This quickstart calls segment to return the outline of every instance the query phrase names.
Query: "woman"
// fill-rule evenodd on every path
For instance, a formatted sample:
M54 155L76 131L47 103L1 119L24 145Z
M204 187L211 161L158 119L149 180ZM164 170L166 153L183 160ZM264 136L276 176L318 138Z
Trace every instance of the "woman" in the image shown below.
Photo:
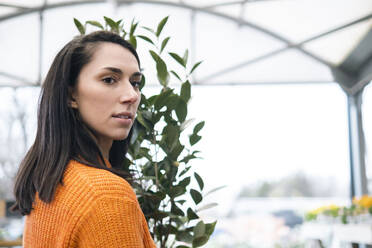
M120 169L123 165L131 134L131 129L140 100L141 94L139 88L141 80L140 63L137 53L130 44L114 33L106 31L99 31L72 39L57 55L43 83L38 112L38 125L35 141L23 160L16 178L15 189L16 204L12 207L26 216L23 240L25 247L49 247L53 248L66 247L155 247L133 189L125 179L130 180L131 176Z

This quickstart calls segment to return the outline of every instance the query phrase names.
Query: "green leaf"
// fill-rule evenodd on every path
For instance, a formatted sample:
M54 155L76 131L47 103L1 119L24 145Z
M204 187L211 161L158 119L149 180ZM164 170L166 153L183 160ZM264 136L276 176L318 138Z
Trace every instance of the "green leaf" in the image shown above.
M205 223L204 225L203 221L199 221L195 227L193 228L194 236L195 237L200 237L204 235L205 235Z
M206 229L205 233L209 236L212 235L212 234L214 231L217 221L214 222L206 224Z
M177 206L176 205L174 202L171 207L171 213L172 213L179 216L183 216L185 215L183 211Z
M179 241L185 242L187 243L191 243L193 240L193 236L187 231L179 231L176 236L176 240Z
M137 139L132 146L133 147L131 147L133 151L133 155L136 157L139 152L140 148L140 143Z
M177 246L175 247L177 248L191 248L189 246L181 245Z
M182 146L179 140L177 139L175 143L176 144L171 147L171 153L169 154L170 156L173 160L177 160L179 155L180 155L184 148L183 144Z
M86 23L99 28L103 30L104 30L104 28L99 22L95 21L87 21Z
M150 53L152 57L155 61L156 63L157 73L158 79L162 86L167 86L169 81L169 75L166 64L157 53L151 50L150 49Z
M192 159L198 158L197 157L191 154L190 154L186 156L179 162L187 163Z
M123 29L122 30L123 34L122 37L125 41L126 39L127 32Z
M131 37L134 33L138 25L138 21L137 23L134 23L134 19L133 18L131 25L130 32L129 33Z
M180 95L183 100L187 103L189 100L191 96L191 85L189 81L187 81L182 84L181 89Z
M179 177L181 177L185 174L190 170L191 166L188 167L187 167L180 173Z
M212 193L222 189L228 186L224 185L222 186L220 186L211 190L204 195L204 197Z
M178 79L181 81L182 81L180 77L175 71L171 70L170 72Z
M131 144L135 143L133 142L136 141L140 131L138 127L138 123L136 120L133 124L132 131L132 135L130 140L130 144Z
M191 178L189 177L184 178L180 183L179 181L178 185L184 187L188 186L191 180Z
M198 247L202 246L208 242L209 237L205 235L198 237L194 239L192 243L193 245L193 247Z
M203 121L199 123L194 127L193 134L197 134L204 126L205 125L205 121Z
M187 114L187 106L186 102L182 99L179 99L176 109L176 114L178 119L181 123L185 121Z
M142 28L154 34L155 34L154 30L148 27L142 26Z
M145 119L151 122L152 118L152 112L148 110L142 110L141 112L144 119Z
M176 202L180 203L182 205L187 201L185 200L177 200Z
M154 102L154 106L156 110L159 110L165 106L168 102L168 98L172 95L173 91L174 90L168 90L164 91L160 94L155 97ZM150 97L149 101L152 100Z
M183 60L186 66L188 59L188 57L189 53L187 48L184 53Z
M152 40L146 36L140 35L137 36L137 37L142 39L152 44L154 44Z
M171 188L169 192L169 196L173 198L175 198L186 193L186 191L185 186L179 185L176 186Z
M119 27L119 26L122 21L122 19L116 22L116 26Z
M142 112L141 111L137 111L137 115L136 120L144 127L148 130L151 130L151 127L149 125L145 120L142 115Z
M218 206L218 204L216 203L211 203L207 204L197 209L197 212L201 212L200 211L212 208Z
M162 41L160 53L163 51L168 42L170 38L171 37L168 37L166 38Z
M185 130L195 119L193 118L186 120L181 124L180 128L181 132Z
M168 110L171 110L169 111L176 109L179 99L179 96L175 94L173 94L169 96L167 100L166 107L167 105Z
M152 104L153 106L158 97L158 95L155 95L151 96L151 97L147 99L149 104L150 104L150 107Z
M85 34L85 29L83 25L82 25L80 21L75 18L74 17L74 21L75 25L82 36L83 35Z
M195 204L199 204L202 200L202 195L197 190L191 189L190 192L192 198L195 203Z
M169 55L180 64L184 67L186 67L184 60L179 55L175 53L169 52Z
M149 149L141 147L139 153L137 154L141 157L138 158L146 157L150 162L152 159L152 157L149 151Z
M192 134L191 136L190 134L189 140L191 145L195 145L202 137L196 134Z
M162 136L162 141L165 142L170 149L173 149L176 145L179 140L180 132L179 133L179 128L180 127L169 124L168 125L164 127L162 132L163 138Z
M113 31L117 33L118 33L118 24L110 18L105 16L104 15L104 19L106 23L111 29L111 31Z
M160 22L157 27L156 36L159 37L163 29L163 28L167 21L169 16L168 16L164 18L160 21Z
M141 87L139 87L141 91L142 89L145 85L146 82L145 75L142 75L140 86Z
M130 43L134 48L135 50L137 47L137 41L135 37L136 36L131 35L130 38L129 43L130 41Z
M199 175L199 173L198 175L195 171L194 173L195 179L196 179L201 190L203 190L204 187L204 183L202 179Z
M119 31L122 31L124 33L122 34L127 34L127 33L124 29L124 24L123 23L118 26Z
M187 212L187 216L189 220L199 219L199 216L190 208L188 208Z
M189 75L190 74L194 73L192 72L204 61L200 61L195 64L194 65L190 71Z
M168 217L169 214L166 212L161 211L157 211L153 213L152 217L158 220L161 220L167 217Z

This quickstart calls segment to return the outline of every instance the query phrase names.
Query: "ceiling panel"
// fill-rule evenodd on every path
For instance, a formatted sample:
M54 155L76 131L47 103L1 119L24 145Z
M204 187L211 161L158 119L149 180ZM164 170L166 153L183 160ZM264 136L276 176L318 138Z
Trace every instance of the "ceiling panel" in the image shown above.
M128 24L134 16L141 24L154 27L165 15L170 17L163 35L172 36L168 46L173 52L182 53L184 48L190 48L192 58L196 61L203 60L203 64L196 73L198 80L231 68L234 72L242 71L234 76L246 81L247 75L251 75L253 80L287 80L275 67L283 64L288 74L288 80L317 80L329 79L328 75L319 77L317 75L326 75L311 70L300 73L303 69L322 66L318 62L310 58L298 60L295 55L289 60L299 62L289 66L277 57L266 58L264 63L259 58L288 47L286 41L296 43L328 31L367 15L372 15L372 0L257 0L253 1L213 0L131 1L109 0L99 3L75 5L74 2L85 2L81 0L48 0L47 4L62 4L73 5L62 8L45 9L44 18L44 53L42 61L44 75L57 51L77 32L71 18L76 17L82 21L93 20L102 20L104 15L123 20ZM38 41L39 17L37 11L0 22L0 32L7 36L0 36L0 54L6 58L0 61L0 70L26 79L31 82L37 81L38 67ZM319 57L336 65L342 62L371 26L371 21L368 20L308 42L304 46L308 51ZM36 7L43 5L44 0L13 0L0 3L0 17L20 9L8 7L9 3L17 6ZM267 70L265 77L253 77L256 74L246 74L245 68L238 65L254 63L260 65L256 67L250 65L246 68L256 68L260 71ZM143 58L144 66L151 68L147 53L139 51ZM195 31L191 28L192 12L197 10L195 17ZM233 78L229 77L220 77L217 81L222 83L223 79ZM297 53L307 57L297 50L293 50L289 54ZM114 8L116 2L123 3L118 7ZM243 22L239 19L242 13L244 18ZM26 36L29 42L22 43ZM11 55L6 53L13 48ZM328 72L328 67L324 66L324 70ZM19 65L24 69L18 70ZM233 70L236 66L241 69ZM310 73L319 73L314 76ZM195 34L194 40L191 34Z
M372 20L369 20L338 31L304 45L307 50L328 61L332 63L336 66L343 62L350 53L362 39L372 27Z
M299 42L318 34L325 32L330 29L347 23L372 13L372 1L368 0L314 0L310 1L306 0L283 0L279 1L259 1L245 4L245 19L274 31L294 42Z

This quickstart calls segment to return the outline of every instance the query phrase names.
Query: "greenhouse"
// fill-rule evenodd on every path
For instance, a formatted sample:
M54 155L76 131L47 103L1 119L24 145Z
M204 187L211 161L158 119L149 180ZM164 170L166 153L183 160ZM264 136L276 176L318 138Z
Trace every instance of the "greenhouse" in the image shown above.
M141 89L142 97L131 133L124 169L134 172L134 190L156 247L248 247L252 248L281 247L372 247L372 89L369 83L372 79L372 2L368 0L204 0L137 1L123 0L13 0L0 2L0 193L0 247L27 247L24 234L26 217L9 209L16 201L13 189L16 175L22 160L34 143L41 116L43 85L59 51L70 41L102 29L119 34L136 49L140 59ZM66 126L59 124L62 135ZM117 247L127 247L118 242Z

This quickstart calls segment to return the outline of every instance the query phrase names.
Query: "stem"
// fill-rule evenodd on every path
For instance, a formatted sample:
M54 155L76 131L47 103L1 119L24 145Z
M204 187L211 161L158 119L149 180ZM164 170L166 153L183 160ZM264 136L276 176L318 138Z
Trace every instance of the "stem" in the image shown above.
M160 188L159 183L158 167L157 156L157 155L159 151L158 148L156 140L156 136L154 132L155 132L154 130L153 135L153 143L155 147L155 164L154 162L155 174L156 185L159 191Z

